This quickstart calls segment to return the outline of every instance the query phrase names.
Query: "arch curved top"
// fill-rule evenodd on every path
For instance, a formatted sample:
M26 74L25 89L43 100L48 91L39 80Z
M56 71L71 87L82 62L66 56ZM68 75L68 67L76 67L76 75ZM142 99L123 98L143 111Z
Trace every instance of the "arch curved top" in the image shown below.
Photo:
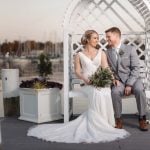
M129 1L137 10L143 18L145 22L147 32L148 31L150 30L150 0L136 0L132 1L134 0L129 0Z
M86 5L85 6L91 2L97 3L94 1L99 1L97 0L72 0L69 5L65 13L64 19L63 22L63 29L66 30L66 29L68 30L72 30L71 25L72 20L75 19L75 15L77 16L79 11L83 8L87 9L86 8L82 6ZM145 31L146 30L150 30L150 0L128 0L129 3L132 4L132 5L136 10L141 17L142 19L143 17ZM118 3L120 2L117 0L111 0L109 1L114 1ZM98 0L101 2L104 1L102 0ZM104 14L106 12L100 12ZM103 0L105 1L107 1L107 0Z
M63 22L63 28L65 29L69 27L69 22L70 24L71 17L75 9L78 5L79 2L81 2L81 0L75 0L71 1L65 13L64 19Z

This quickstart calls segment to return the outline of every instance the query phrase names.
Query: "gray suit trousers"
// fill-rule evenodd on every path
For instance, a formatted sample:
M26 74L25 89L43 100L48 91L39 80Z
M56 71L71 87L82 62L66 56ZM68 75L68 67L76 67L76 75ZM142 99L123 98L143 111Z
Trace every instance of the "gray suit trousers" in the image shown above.
M135 95L137 106L138 111L140 116L144 116L146 113L146 98L143 85L142 81L139 78L134 84L132 88L132 93ZM124 92L125 86L121 81L119 86L112 86L112 90L111 91L113 106L114 108L115 118L119 118L121 117L122 109L122 96L124 96Z

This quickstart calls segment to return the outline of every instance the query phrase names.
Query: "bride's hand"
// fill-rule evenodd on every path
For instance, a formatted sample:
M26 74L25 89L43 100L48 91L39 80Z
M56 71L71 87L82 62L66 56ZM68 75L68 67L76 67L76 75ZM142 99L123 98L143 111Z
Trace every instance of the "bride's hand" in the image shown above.
M84 79L84 81L88 86L90 84L90 80L88 79Z

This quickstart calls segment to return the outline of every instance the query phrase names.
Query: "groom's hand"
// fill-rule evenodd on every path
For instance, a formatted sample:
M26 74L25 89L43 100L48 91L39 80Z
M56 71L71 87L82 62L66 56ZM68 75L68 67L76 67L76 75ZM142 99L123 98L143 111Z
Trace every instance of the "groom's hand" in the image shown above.
M120 85L120 81L115 79L113 81L114 86L119 86Z
M131 94L132 87L130 86L126 86L125 89L125 95L128 96Z

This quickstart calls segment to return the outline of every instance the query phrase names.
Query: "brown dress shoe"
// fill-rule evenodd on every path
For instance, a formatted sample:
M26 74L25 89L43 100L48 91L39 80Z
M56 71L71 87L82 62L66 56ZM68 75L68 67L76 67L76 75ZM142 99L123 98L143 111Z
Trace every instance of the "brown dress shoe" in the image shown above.
M123 127L123 123L121 118L116 118L115 123L116 121L116 125L115 128L122 129Z
M139 127L141 131L148 131L148 126L145 119L140 119L139 122Z

